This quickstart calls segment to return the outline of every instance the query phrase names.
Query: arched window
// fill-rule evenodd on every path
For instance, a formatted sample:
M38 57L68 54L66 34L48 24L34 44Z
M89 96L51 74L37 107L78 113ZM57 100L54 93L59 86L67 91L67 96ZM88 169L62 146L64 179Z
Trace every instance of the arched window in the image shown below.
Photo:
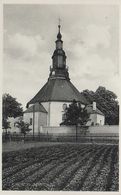
M67 104L65 102L63 105L63 110L65 111L67 107Z

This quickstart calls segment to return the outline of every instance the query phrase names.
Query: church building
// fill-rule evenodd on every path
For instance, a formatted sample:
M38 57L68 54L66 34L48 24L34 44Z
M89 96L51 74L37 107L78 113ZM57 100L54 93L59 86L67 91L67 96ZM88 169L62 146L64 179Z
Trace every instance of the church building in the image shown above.
M27 109L24 113L24 121L28 122L29 123L33 126L33 122L35 126L35 129L38 129L38 132L42 125L43 126L60 126L60 124L64 119L64 110L73 100L74 99L81 104L82 107L89 104L85 98L80 93L76 87L71 83L69 75L68 68L66 64L66 58L67 58L64 50L63 49L63 45L62 36L60 30L60 25L58 25L58 29L57 40L55 41L56 47L54 52L52 56L52 65L50 68L50 72L49 77L47 81L43 87L40 90L27 104Z

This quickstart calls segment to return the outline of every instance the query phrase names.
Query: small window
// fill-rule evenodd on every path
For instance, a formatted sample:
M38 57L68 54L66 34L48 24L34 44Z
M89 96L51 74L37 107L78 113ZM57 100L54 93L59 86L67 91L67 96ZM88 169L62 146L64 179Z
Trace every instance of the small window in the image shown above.
M64 103L63 106L63 110L65 111L67 107L67 104Z
M93 123L92 121L91 126L94 126L94 122Z
M55 75L55 71L52 71L52 75Z
M66 114L64 114L66 113L62 114L62 120L63 122L66 118Z
M32 118L30 118L30 125L32 125Z

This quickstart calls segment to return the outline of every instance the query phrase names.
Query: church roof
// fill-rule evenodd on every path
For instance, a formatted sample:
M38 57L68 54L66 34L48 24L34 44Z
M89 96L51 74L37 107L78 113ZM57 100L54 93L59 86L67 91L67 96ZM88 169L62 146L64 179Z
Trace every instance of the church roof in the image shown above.
M65 52L63 49L63 41L61 40L62 36L60 30L60 23L58 26L58 33L56 42L56 47L52 57L52 67L50 68L50 72L48 81L46 83L34 97L28 102L27 106L27 108L29 104L34 104L37 102L41 103L42 102L56 101L61 102L72 102L74 99L79 102L85 105L89 104L88 102L82 94L80 94L80 93L71 82L69 76L68 69L66 65L66 57Z
M56 78L54 79L49 79L48 81L34 97L35 98L32 98L28 104L32 104L37 102L41 102L56 101L71 102L74 98L77 101L82 102L80 103L87 105L85 104L89 104L83 95L80 95L80 93L74 86L70 81L70 80Z
M43 106L43 105L39 103L35 103L35 104L31 106L28 108L27 107L27 111L26 109L24 113L30 113L34 111L35 112L42 112L47 113L47 112Z
M88 114L99 114L104 116L104 115L96 106L96 110L93 110L93 105L91 104L92 105L87 105L86 108Z

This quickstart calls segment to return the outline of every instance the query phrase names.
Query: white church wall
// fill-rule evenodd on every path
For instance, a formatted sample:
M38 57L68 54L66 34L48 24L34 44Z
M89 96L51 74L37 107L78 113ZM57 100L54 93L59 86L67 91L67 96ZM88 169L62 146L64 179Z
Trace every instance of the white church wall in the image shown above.
M67 106L71 103L69 102L51 102L50 107L50 126L60 126L60 123L62 123L62 114L64 114L63 109L63 104L67 104Z
M35 112L34 115L35 113L34 120L34 132L37 133L40 131L40 126L46 126L47 124L47 114L42 112ZM33 113L24 113L24 121L30 124L30 121L32 121L31 125L29 126L32 130L31 129L30 133L33 133Z
M39 127L37 128L40 128L40 126L47 126L47 113L40 112L39 115L38 119L38 123Z
M31 113L24 113L23 118L24 122L29 123L30 123L30 118L34 117L33 116L33 114Z
M33 133L33 113L24 113L24 118L23 118L25 122L30 124L30 121L32 121L31 125L28 127L31 129L30 133ZM35 113L34 120L34 132L37 133L38 133L38 124L39 112L35 112L34 115Z
M48 113L47 114L47 126L60 126L60 124L62 121L62 116L64 113L63 108L63 104L66 104L68 107L70 103L71 105L71 102L59 102L53 101L55 102L41 102L41 103L44 107ZM84 105L81 106L84 107Z
M47 126L49 126L50 122L50 106L51 102L41 102L41 103L47 112Z

